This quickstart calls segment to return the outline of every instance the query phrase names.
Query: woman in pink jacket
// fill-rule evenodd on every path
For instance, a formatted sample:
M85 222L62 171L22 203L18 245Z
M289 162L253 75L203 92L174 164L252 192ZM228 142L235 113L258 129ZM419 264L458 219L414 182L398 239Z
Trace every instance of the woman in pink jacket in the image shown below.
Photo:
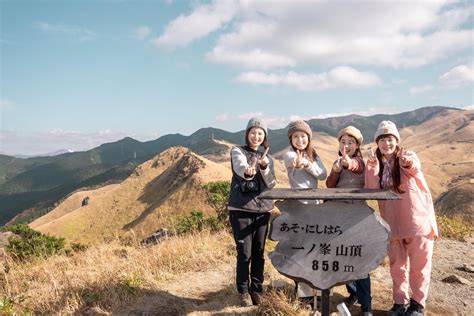
M372 152L367 162L365 177L365 187L371 189L385 188L400 194L401 200L385 201L379 201L379 207L382 218L391 226L391 237L389 250L390 268L393 284L393 296L394 304L389 315L423 315L429 288L434 240L438 233L432 200L430 192L421 170L420 162L416 154L399 147L400 136L394 123L390 121L382 121L379 125L374 138L377 145L376 154Z

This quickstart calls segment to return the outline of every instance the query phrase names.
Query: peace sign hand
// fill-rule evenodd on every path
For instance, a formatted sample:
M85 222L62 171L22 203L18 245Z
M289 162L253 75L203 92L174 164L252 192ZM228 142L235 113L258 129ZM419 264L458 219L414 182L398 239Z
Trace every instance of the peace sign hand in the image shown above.
M400 164L403 167L410 167L413 161L411 156L408 156L406 151L404 147L401 147L399 153L398 151L397 157L399 158Z
M300 169L304 167L304 163L303 152L297 150L297 155L293 161L293 167L297 169Z
M372 148L370 148L370 150L368 158L367 163L372 165L376 165L378 162L377 156L375 154Z
M341 157L338 157L338 158L333 165L333 170L338 173L341 172L342 168L341 161Z
M344 168L345 167L348 168L351 160L350 156L346 154L342 156L340 162Z

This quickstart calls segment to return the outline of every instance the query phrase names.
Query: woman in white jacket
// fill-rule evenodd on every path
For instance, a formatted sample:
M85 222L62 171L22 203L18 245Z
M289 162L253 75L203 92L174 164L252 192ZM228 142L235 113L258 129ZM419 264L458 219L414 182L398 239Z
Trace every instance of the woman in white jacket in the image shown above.
M326 180L327 172L323 164L321 159L316 152L314 144L312 140L312 131L309 125L304 120L298 120L290 123L288 127L288 135L291 147L289 151L284 155L284 159L290 185L292 189L313 189L318 187L318 180ZM305 283L300 282L295 284L297 296L303 303L313 305L314 301L314 292L312 288ZM302 203L319 203L318 199L311 201L305 201Z

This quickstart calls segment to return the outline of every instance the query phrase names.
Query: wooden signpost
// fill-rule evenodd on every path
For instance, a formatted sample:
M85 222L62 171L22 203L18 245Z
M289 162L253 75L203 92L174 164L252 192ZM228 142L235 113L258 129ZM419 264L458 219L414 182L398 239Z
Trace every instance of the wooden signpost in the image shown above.
M329 315L329 298L330 288L354 280L364 278L381 263L388 251L390 232L388 224L382 219L366 204L364 200L388 200L399 199L398 195L386 190L346 189L312 189L308 190L280 189L272 189L262 193L258 198L283 200L275 202L281 213L272 223L272 229L270 233L270 239L279 241L274 252L269 254L272 264L282 274L298 282L304 282L317 289L322 290L322 315ZM325 200L325 203L315 204L308 200Z

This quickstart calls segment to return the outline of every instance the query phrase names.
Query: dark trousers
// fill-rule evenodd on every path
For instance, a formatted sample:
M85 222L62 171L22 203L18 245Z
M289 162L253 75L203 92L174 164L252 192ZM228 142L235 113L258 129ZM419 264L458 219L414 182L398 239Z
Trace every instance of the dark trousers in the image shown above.
M266 238L268 230L268 224L271 213L256 213L241 211L230 211L230 221L236 246L237 253L236 278L237 291L240 293L259 292L263 292L264 268L264 250Z
M346 287L351 296L356 296L359 303L363 311L371 311L371 288L370 275L366 278L357 280L346 284Z

